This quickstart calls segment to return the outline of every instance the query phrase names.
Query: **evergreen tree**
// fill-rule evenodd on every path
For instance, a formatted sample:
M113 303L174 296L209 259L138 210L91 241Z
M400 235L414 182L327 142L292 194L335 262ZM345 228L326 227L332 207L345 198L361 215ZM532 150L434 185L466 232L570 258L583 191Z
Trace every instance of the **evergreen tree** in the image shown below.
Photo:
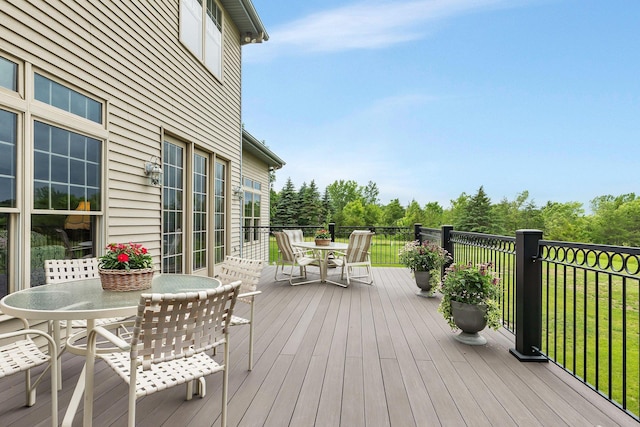
M298 222L299 225L323 225L324 223L322 216L322 207L319 192L313 179L309 185L303 184L299 193L300 195L300 210Z
M278 198L275 212L274 225L281 225L286 226L297 225L298 209L298 197L294 186L290 178L288 178Z
M460 229L466 231L484 233L491 233L493 230L493 219L491 213L491 202L481 185L476 194L469 200L461 220Z
M330 222L333 215L332 202L328 191L325 189L322 199L321 204L321 215L319 223L326 224Z

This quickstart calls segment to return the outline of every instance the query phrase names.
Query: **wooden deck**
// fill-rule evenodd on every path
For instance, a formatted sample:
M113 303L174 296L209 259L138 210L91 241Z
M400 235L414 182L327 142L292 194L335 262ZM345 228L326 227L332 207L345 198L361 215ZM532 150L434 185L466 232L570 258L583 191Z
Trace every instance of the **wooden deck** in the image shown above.
M440 298L422 298L415 295L417 289L407 269L397 268L374 268L374 285L353 284L347 289L331 285L311 284L293 287L284 282L273 282L273 267L266 267L261 282L262 295L257 306L255 361L253 372L247 371L247 327L233 328L230 379L229 426L466 426L596 426L639 425L633 419L551 364L521 363L508 353L508 348L513 346L513 336L505 331L483 331L489 343L478 348L459 344L437 309ZM178 387L138 400L137 420L139 426L219 426L221 374L209 376L207 397L184 401L184 387ZM48 381L39 386L37 404L30 409L25 407L21 375L0 379L0 426L48 426L49 398ZM94 426L121 426L126 424L126 386L109 371L103 363L97 363ZM66 354L63 358L63 390L59 393L61 421L82 366L83 358ZM246 306L238 303L237 314L246 314ZM82 425L80 410L73 425Z

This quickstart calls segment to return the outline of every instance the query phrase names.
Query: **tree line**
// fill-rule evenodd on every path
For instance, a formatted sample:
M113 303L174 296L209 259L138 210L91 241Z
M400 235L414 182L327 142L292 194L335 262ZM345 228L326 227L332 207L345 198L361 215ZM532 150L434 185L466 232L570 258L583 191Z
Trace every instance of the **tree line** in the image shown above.
M420 222L424 227L437 228L444 224L453 225L455 230L511 236L519 229L538 229L543 231L544 239L636 247L640 246L640 198L633 193L615 196L607 195L597 197L590 201L591 213L587 214L581 202L562 203L549 201L544 206L538 206L530 199L528 191L521 192L512 200L505 198L493 204L482 186L472 195L462 192L446 209L437 202L429 202L422 206L414 199L406 206L402 205L397 198L384 205L379 202L379 191L377 185L370 181L363 186L352 180L339 180L327 186L322 194L313 180L308 184L303 183L297 191L289 177L280 193L271 189L271 225L287 226L325 225L332 222L339 226L411 226Z

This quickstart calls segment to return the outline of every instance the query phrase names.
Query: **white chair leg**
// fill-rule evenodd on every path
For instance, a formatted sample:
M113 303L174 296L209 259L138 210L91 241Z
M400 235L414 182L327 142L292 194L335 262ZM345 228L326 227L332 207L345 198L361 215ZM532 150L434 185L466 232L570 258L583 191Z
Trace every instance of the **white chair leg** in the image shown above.
M36 389L32 386L30 369L25 371L25 380L26 402L26 407L30 407L34 405L36 400Z
M226 427L227 413L227 405L228 383L229 355L229 345L228 338L229 334L226 334L227 341L224 345L224 361L225 365L223 373L222 397L221 416L221 427Z
M206 381L205 377L202 377L197 380L196 386L197 384L197 392L200 397L203 398L206 396Z
M136 393L135 376L130 378L130 382L128 404L128 427L135 427L136 407Z
M192 400L193 394L194 394L193 389L194 389L193 386L195 380L191 381L186 382L186 393L185 400L189 401Z
M253 366L253 356L254 334L254 306L255 302L251 304L250 317L250 321L249 328L250 326L249 335L249 362L248 370L251 371Z

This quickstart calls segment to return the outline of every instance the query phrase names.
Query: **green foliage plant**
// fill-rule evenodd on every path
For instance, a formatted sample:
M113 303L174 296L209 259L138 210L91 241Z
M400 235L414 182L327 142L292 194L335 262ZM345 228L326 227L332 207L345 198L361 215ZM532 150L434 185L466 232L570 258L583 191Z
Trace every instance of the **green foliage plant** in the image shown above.
M446 250L434 243L425 240L421 245L419 241L415 240L406 243L399 253L399 261L413 272L418 271L429 271L441 269L445 262L450 261L450 256Z
M315 239L331 239L331 235L329 231L326 229L321 229L317 231L316 230Z
M480 263L475 265L470 264L453 264L447 268L440 290L443 296L438 309L452 329L456 329L451 306L451 301L481 306L485 307L485 318L487 322L487 326L495 330L501 328L501 312L499 300L501 293L501 286L499 278L490 270L492 263Z
M140 244L132 243L112 243L107 246L107 253L103 256L99 258L99 267L103 269L126 270L151 268L153 265L153 260L147 249Z

